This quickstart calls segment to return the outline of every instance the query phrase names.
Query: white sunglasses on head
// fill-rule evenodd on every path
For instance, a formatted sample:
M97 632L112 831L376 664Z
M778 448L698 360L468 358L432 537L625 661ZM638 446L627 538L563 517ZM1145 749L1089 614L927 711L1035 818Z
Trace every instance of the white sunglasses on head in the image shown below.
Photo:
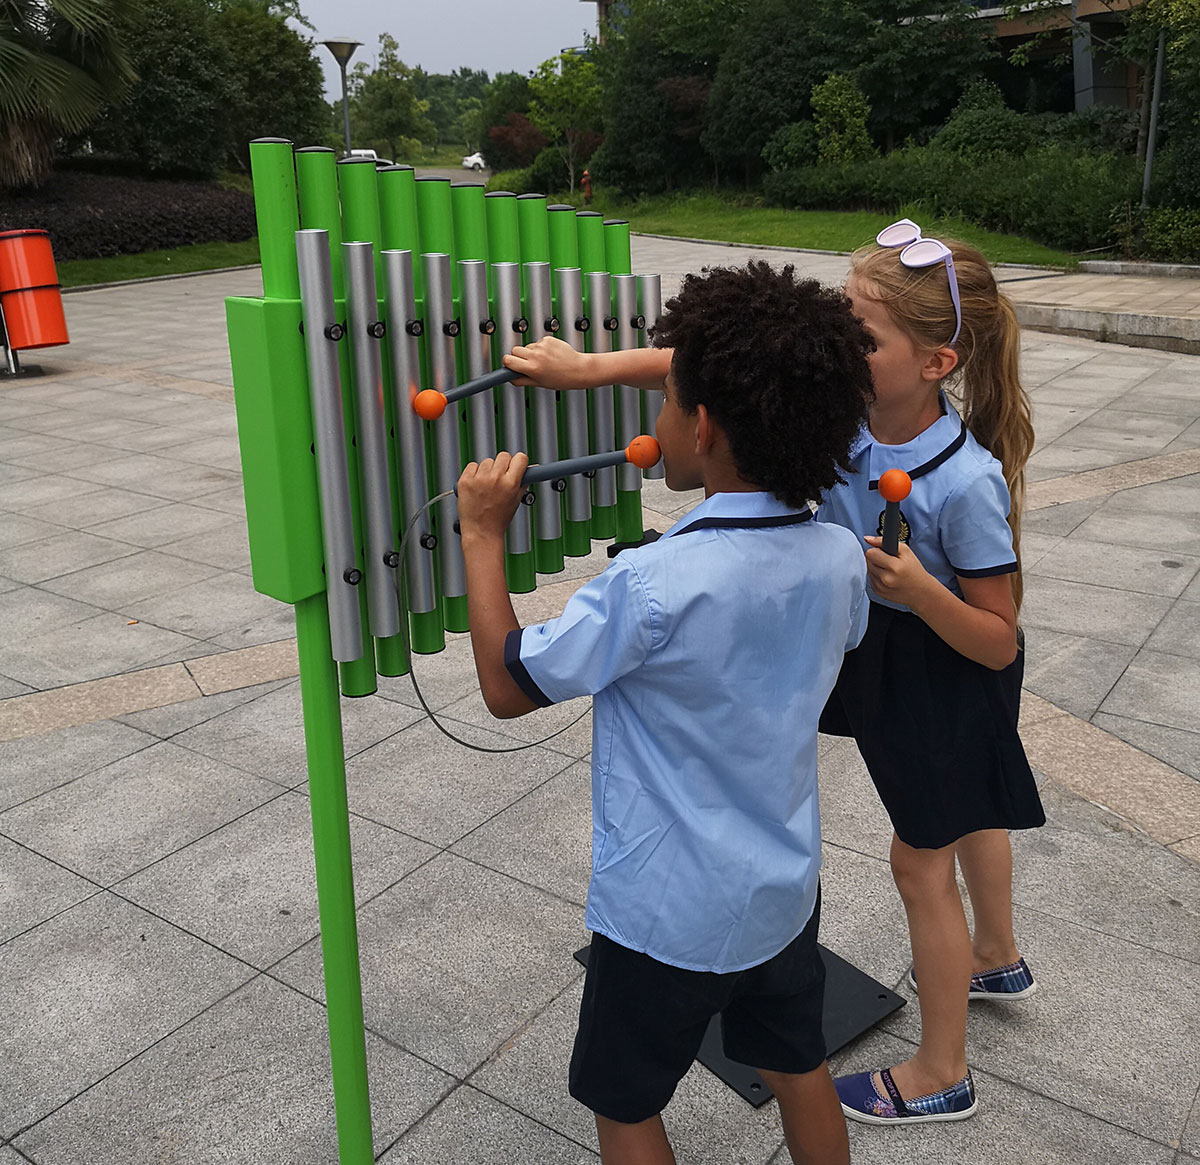
M902 248L899 255L900 263L911 269L920 269L944 263L947 271L950 293L956 316L956 327L947 345L953 347L961 331L962 317L958 285L952 255L949 248L939 240L923 237L919 225L909 219L904 218L882 229L876 236L876 243L880 246L890 248Z

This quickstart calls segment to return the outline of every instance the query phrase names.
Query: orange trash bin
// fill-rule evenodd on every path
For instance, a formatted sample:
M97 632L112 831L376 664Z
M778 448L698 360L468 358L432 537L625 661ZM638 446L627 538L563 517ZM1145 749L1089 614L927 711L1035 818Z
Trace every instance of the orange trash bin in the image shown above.
M11 350L22 350L66 344L69 340L58 281L48 231L36 229L0 231L0 307Z

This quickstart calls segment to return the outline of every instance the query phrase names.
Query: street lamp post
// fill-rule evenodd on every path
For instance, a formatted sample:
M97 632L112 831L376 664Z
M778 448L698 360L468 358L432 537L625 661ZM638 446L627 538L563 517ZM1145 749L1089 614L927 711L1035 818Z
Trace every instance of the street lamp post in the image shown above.
M339 65L341 75L345 146L345 155L349 156L351 149L351 141L346 69L350 58L361 43L346 37L329 38L322 42L330 51Z

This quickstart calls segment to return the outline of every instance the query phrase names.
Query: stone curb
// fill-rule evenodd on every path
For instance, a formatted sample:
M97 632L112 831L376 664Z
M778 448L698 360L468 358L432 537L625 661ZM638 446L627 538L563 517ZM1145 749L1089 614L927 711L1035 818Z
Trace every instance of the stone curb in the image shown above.
M1136 261L1084 260L1079 263L1079 272L1086 274L1125 275L1149 277L1200 278L1200 264L1159 263Z
M1190 354L1200 354L1200 318L1150 315L1112 311L1089 310L1048 305L1014 303L1020 326L1033 330L1080 337L1098 341Z

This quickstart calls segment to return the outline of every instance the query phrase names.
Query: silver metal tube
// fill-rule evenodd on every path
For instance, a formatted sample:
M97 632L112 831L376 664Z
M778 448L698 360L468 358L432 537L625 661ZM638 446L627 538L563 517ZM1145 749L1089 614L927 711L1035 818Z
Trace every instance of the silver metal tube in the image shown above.
M557 308L562 324L563 337L576 351L585 352L585 335L589 322L583 312L582 293L582 274L580 268L559 268L554 271ZM567 457L572 459L589 455L589 448L586 392L580 391L567 391L562 394L561 403L565 420ZM569 521L589 521L592 514L588 479L579 476L567 478L566 501L566 514Z
M590 352L605 353L612 351L612 311L610 277L607 272L589 272L584 276L585 292L585 310L590 322L588 337ZM607 453L616 449L614 385L607 384L595 387L591 393L591 450L595 453ZM616 506L616 469L611 466L597 469L592 480L592 503L599 508Z
M455 384L454 336L459 329L453 315L449 254L431 253L421 256L425 288L427 363L432 388L444 393ZM437 548L442 596L460 597L466 594L465 573L460 536L454 529L457 519L457 499L452 495L437 505L438 525ZM461 472L459 432L459 409L449 408L434 423L435 482L438 493L454 489Z
M335 319L328 231L302 230L295 232L311 402L332 651L334 661L348 662L362 658L363 644L356 582L362 578L356 562L337 343L344 331Z
M458 264L463 348L465 359L465 379L473 380L492 370L490 331L494 326L489 313L486 262L479 260L460 260ZM469 398L468 409L472 456L476 462L494 456L497 451L495 416L495 398L491 389L477 392Z
M638 294L638 314L644 318L646 330L643 334L642 343L646 347L645 339L650 329L656 324L661 313L661 276L652 274L637 276ZM662 409L663 399L662 395L656 392L649 392L645 398L646 432L653 434L658 416ZM661 461L643 474L648 479L662 479L665 475L665 469Z
M519 264L510 262L493 264L492 273L494 316L496 323L496 363L515 346L525 342L528 324L522 313ZM502 447L511 453L528 452L525 399L525 388L508 383L500 387L500 404ZM507 532L507 549L514 554L528 553L532 548L529 507L520 506Z
M366 579L370 632L376 638L389 638L399 633L399 611L393 572L397 562L392 511L383 392L381 341L386 330L380 318L374 263L374 244L357 241L341 244L346 284L347 323L351 349L357 418L357 450L366 542Z
M423 423L414 412L411 402L420 388L419 345L411 251L386 250L382 254L387 297L387 334L393 379L391 387L395 422L395 447L401 495L402 529L406 527L429 498ZM429 539L431 532L427 511L422 513L409 539L406 552L406 594L410 611L424 613L434 610L437 604Z
M526 288L526 310L529 323L528 342L532 343L559 330L553 310L550 268L548 262L532 262L524 264ZM559 455L557 420L556 391L535 387L530 389L535 447L538 460L543 462L557 460ZM561 536L561 506L557 495L549 482L535 485L534 521L536 537L541 540L552 540Z
M611 277L613 291L614 309L617 325L613 338L613 349L628 350L638 347L637 293L635 276L626 274L616 274ZM641 433L641 391L629 385L617 385L616 390L617 438L620 448L627 448L630 442ZM640 486L640 472L635 465L627 462L617 467L617 490L624 492L637 491Z

